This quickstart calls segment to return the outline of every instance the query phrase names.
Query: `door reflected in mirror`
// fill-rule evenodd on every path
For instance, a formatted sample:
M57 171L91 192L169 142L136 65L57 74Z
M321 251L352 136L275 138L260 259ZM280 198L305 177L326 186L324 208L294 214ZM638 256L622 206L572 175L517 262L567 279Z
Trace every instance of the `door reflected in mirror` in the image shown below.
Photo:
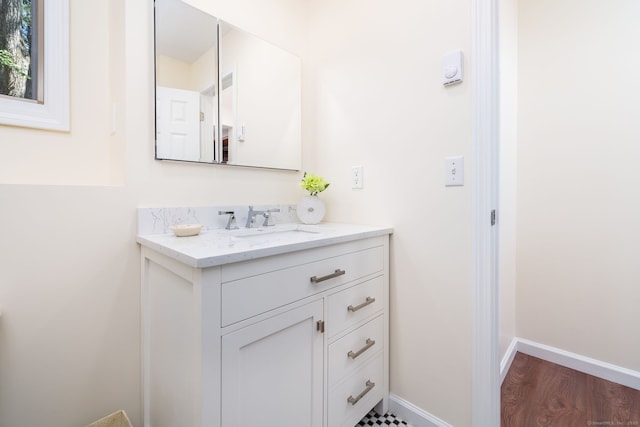
M156 68L156 158L161 159L292 170L299 170L301 163L301 62L299 57L179 0L155 0Z
M212 163L216 160L216 132L218 120L217 80L218 72L218 22L216 18L178 0L155 0L156 86L156 159L165 159Z

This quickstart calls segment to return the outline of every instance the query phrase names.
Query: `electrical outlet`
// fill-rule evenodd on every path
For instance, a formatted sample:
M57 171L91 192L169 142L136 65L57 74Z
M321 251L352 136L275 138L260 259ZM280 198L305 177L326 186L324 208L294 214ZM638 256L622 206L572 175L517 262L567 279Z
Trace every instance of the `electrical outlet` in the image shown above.
M359 165L357 166L353 166L352 169L352 188L355 189L362 189L363 187L363 166Z

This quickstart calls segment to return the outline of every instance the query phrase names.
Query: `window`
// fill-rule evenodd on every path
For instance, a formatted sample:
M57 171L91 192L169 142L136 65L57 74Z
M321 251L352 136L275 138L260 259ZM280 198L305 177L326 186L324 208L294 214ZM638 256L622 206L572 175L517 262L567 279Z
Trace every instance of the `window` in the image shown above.
M5 0L0 2L0 124L67 131L69 127L69 23L68 0Z

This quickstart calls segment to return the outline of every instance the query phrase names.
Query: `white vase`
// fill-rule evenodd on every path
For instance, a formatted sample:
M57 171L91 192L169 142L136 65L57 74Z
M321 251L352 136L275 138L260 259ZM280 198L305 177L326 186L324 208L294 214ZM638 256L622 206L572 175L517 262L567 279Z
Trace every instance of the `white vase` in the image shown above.
M306 196L297 204L297 215L301 222L305 224L319 224L325 215L325 209L324 202L316 196Z

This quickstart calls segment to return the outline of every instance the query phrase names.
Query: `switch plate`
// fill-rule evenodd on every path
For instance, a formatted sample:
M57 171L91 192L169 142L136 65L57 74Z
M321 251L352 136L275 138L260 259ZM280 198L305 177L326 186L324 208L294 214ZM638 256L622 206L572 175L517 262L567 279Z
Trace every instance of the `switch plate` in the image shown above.
M362 165L358 165L356 166L352 166L352 188L355 189L362 189L363 187L363 167Z
M463 156L453 156L451 157L445 157L445 186L464 186L464 160Z

